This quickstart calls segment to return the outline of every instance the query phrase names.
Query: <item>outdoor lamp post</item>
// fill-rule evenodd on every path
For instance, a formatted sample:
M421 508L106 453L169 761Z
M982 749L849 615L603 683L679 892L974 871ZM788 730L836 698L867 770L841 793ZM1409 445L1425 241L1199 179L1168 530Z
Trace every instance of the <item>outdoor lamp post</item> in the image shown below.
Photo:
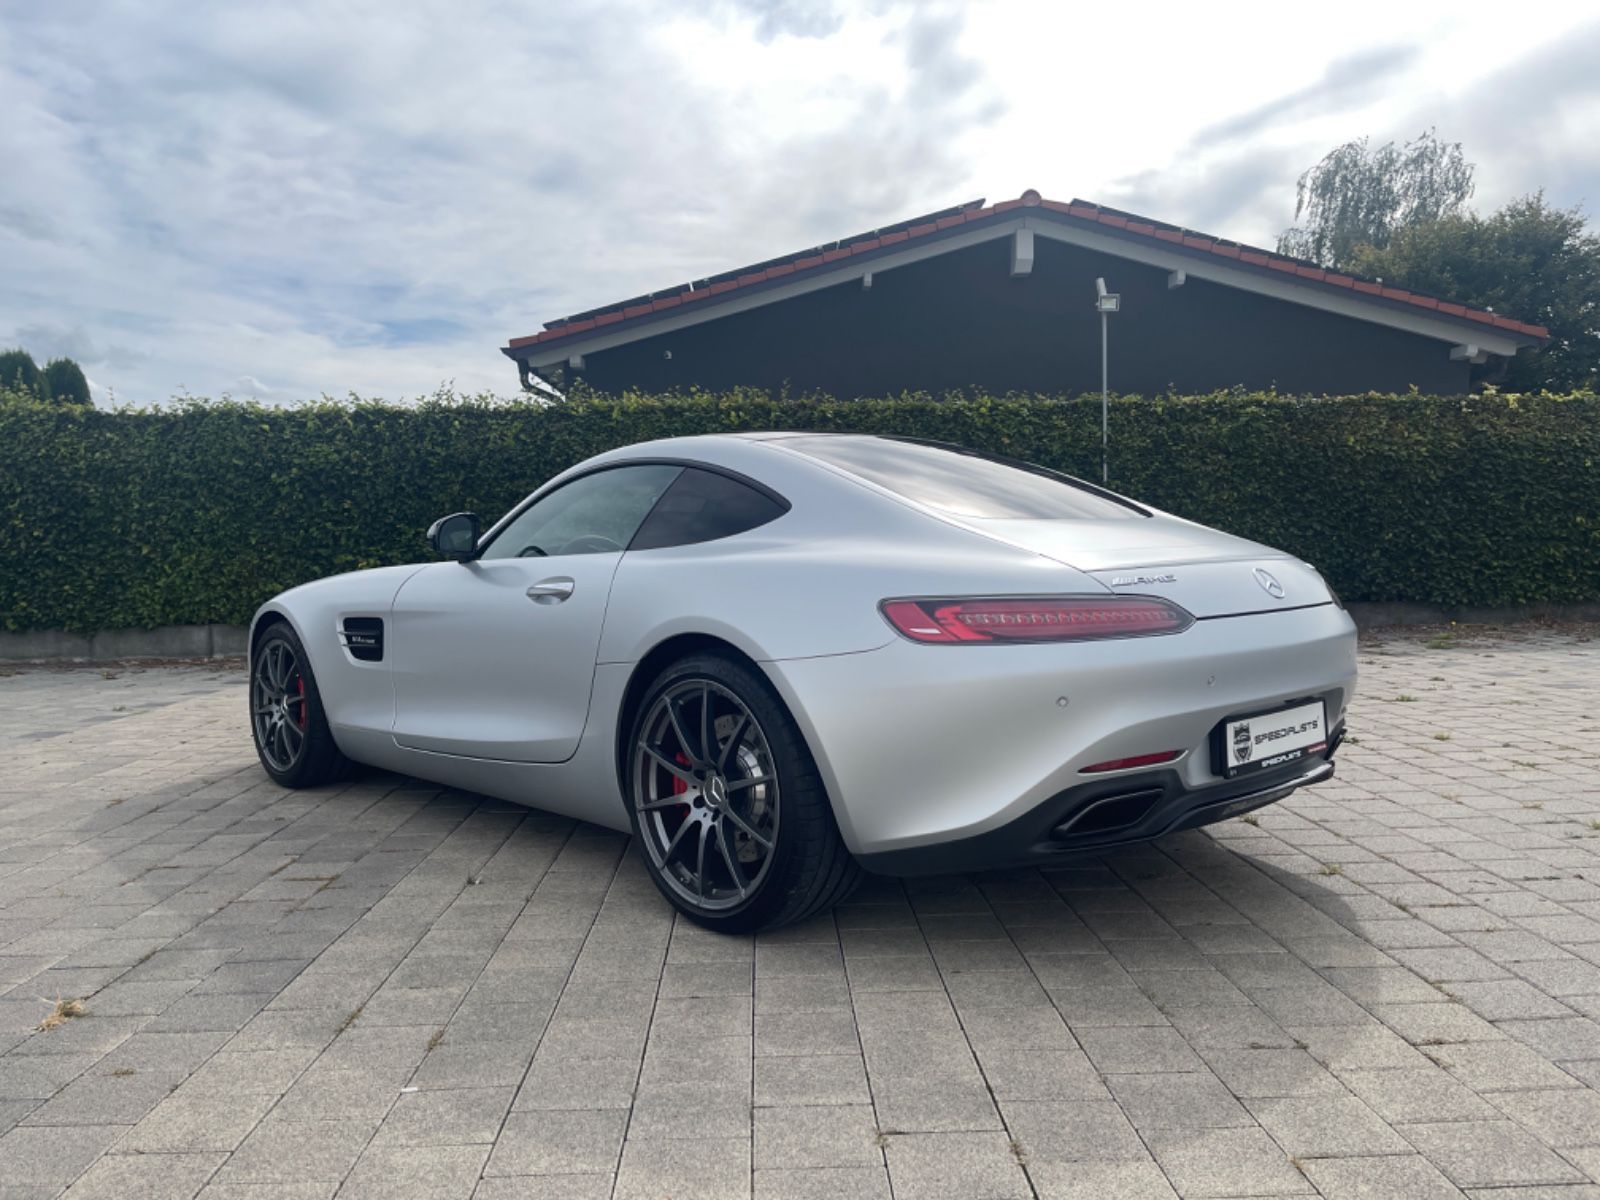
M1107 315L1120 310L1120 294L1108 292L1103 277L1097 277L1096 282L1096 309L1101 315L1102 349L1102 483L1108 483L1108 362Z

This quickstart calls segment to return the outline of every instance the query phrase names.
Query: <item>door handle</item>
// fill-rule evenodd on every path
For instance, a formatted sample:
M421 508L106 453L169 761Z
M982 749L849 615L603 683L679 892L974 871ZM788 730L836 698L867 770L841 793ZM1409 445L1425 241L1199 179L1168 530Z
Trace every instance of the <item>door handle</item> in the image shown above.
M526 592L528 598L539 604L549 605L563 602L572 595L575 585L570 577L553 577L541 581L529 587Z

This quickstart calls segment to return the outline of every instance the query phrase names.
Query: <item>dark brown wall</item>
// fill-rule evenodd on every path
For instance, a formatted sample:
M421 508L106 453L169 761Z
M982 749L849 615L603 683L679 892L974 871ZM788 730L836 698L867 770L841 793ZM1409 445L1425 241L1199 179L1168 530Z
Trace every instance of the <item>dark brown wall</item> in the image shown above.
M1117 392L1198 392L1237 385L1310 393L1419 390L1426 393L1466 392L1469 367L1449 360L1448 346L1438 341L1193 279L1169 291L1165 271L1037 237L1033 273L1011 278L1009 237L878 274L869 292L856 281L588 356L582 377L600 390L787 386L849 396L981 387L993 391L1082 392L1100 389L1100 321L1093 307L1097 274L1122 295L1122 311L1110 317L1110 387Z

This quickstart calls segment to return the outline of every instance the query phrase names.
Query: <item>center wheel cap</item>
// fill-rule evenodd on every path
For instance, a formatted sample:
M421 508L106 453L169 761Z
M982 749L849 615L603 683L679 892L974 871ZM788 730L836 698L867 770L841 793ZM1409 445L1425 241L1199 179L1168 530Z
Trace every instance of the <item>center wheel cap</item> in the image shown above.
M704 792L708 805L714 809L719 810L725 806L727 797L726 783L720 775L712 775L706 781Z

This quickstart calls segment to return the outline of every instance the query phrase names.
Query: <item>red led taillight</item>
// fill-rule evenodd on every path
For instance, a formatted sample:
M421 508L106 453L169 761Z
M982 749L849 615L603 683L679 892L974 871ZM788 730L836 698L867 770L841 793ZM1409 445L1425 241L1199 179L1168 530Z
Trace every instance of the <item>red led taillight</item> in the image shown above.
M1080 773L1099 773L1165 763L1176 760L1181 754L1182 750L1170 750L1111 760L1080 768Z
M915 642L933 643L1053 642L1142 636L1180 632L1194 622L1192 616L1177 605L1158 597L1134 596L1099 597L971 598L947 599L894 599L882 603L881 611L898 632Z

